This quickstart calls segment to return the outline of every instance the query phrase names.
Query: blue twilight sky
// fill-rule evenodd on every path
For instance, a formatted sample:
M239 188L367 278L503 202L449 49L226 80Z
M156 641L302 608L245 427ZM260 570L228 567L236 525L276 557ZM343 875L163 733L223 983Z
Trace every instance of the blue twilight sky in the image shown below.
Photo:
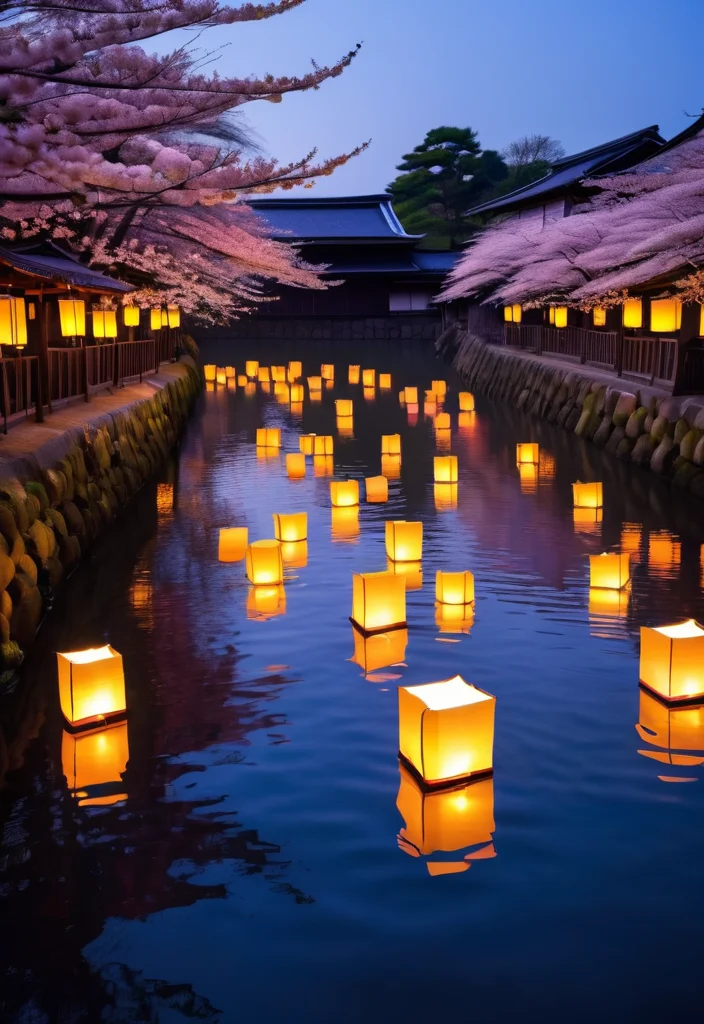
M307 0L303 7L270 20L206 32L196 45L207 49L225 45L216 62L223 75L302 74L313 57L320 64L333 62L359 41L365 45L351 67L338 79L324 84L320 90L286 97L280 105L257 102L243 108L264 149L284 161L299 157L316 145L323 156L337 154L371 138L371 149L316 186L315 195L383 192L402 154L421 142L426 131L441 124L473 127L484 147L500 149L524 133L541 132L560 140L569 154L654 123L665 137L671 137L689 123L685 113L698 113L704 105L704 81L701 74L704 33L704 0L493 0Z

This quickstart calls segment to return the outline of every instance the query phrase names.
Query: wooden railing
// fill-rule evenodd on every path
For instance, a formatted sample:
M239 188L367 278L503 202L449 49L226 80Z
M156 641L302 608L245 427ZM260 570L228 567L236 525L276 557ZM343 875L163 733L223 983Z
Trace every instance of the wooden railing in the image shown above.
M8 422L25 417L35 410L38 383L37 356L28 357L0 358L0 376L3 428L7 434Z
M678 340L669 338L642 336L624 336L621 369L621 374L649 383L668 386L674 383L676 371Z

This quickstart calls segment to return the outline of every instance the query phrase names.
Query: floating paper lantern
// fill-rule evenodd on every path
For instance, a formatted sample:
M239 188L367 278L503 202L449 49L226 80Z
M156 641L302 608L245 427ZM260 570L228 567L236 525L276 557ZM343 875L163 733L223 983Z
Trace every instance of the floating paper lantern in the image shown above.
M325 379L324 384L326 390L334 390L334 380L332 379Z
M603 516L603 508L581 508L577 507L573 509L573 521L576 532L587 533L600 533Z
M215 385L215 381L207 381L206 380L205 385L206 392L214 392L216 389Z
M704 628L692 619L682 623L655 628L641 627L640 665L640 682L665 700L674 702L704 698Z
M435 426L437 430L450 430L451 426L451 421L450 414L446 412L439 412L436 417L435 422Z
M353 573L353 592L352 621L365 632L379 632L406 625L406 590L403 578L387 571L362 574Z
M226 385L227 381L226 371L224 367L217 367L216 380L218 385Z
M363 387L371 388L375 387L376 381L376 371L373 369L364 369L362 372L362 381Z
M401 456L401 438L400 434L381 435L381 452L382 456L386 455L397 456Z
M222 562L234 562L239 561L245 557L248 544L248 527L235 527L233 528L222 528L219 532L218 560Z
M704 718L704 707L700 704L680 706L665 705L645 689L640 688L639 721L635 728L641 740L667 752L662 753L653 751L639 750L639 754L663 763L682 766L692 766L704 764ZM676 751L699 751L701 756L676 753Z
M128 726L126 722L119 722L106 727L75 733L64 730L61 749L62 768L72 795L77 801L79 806L110 806L127 799L123 778L129 758Z
M322 389L322 378L319 376L311 376L307 378L308 388L309 386L309 392L320 392Z
M258 377L259 365L258 361L254 361L250 360L245 362L245 373L248 378L253 379Z
M588 610L591 617L625 618L628 612L630 597L630 587L627 585L620 590L604 588L590 587L589 593Z
M329 477L333 475L334 471L334 460L332 456L313 455L313 464L314 476L320 478Z
M271 379L270 367L259 366L257 372L257 378L260 383L269 383Z
M299 361L289 361L288 368L288 378L289 382L293 382L299 380L302 375L302 363Z
M264 586L250 586L248 593L246 608L248 620L265 621L286 613L286 598L284 585L266 585Z
M93 336L100 339L105 338L117 338L117 317L116 310L100 309L94 309L92 314L93 328Z
M422 561L397 561L387 558L387 571L402 577L404 581L407 592L421 590L423 583Z
M385 632L368 635L361 631L353 623L352 627L354 644L354 651L351 661L359 666L367 674L404 661L408 639L408 630L404 628L398 628Z
M418 561L422 558L423 536L423 522L387 521L385 525L385 543L387 556L393 561L403 562L408 561Z
M435 608L435 619L437 628L441 633L458 634L468 634L474 622L474 604L463 605L436 603Z
M458 479L458 460L456 455L434 456L434 481L437 483L457 483Z
M276 540L260 540L250 543L246 550L246 576L253 585L277 586L283 582L283 566L280 541Z
M516 447L516 457L518 465L525 464L539 464L539 445L536 443L519 443Z
M306 475L306 462L304 453L299 452L297 453L288 453L286 456L286 469L289 479L303 479Z
M606 309L602 307L595 307L592 312L593 324L596 327L602 327L606 325Z
M353 416L353 401L349 399L339 399L335 401L336 413L337 417L341 418Z
M378 381L379 388L383 390L387 390L391 389L392 385L392 379L391 374L387 373L380 373Z
M234 366L225 366L226 376L228 380L236 378L236 370Z
M626 586L630 579L630 554L612 554L604 553L599 555L590 555L590 587L619 590Z
M123 321L125 326L130 327L139 326L140 320L140 313L141 311L139 307L135 305L127 305L123 307Z
M436 601L443 604L468 605L474 601L475 594L474 587L474 576L470 571L456 572L438 571L436 573L436 587L435 591Z
M642 311L642 300L633 298L625 301L622 308L623 314L623 327L628 328L637 329L642 327L643 320Z
M248 380L247 375L241 374L237 376L237 384L239 387L246 388L248 384Z
M359 482L356 480L346 480L342 481L331 481L330 486L330 490L331 504L335 507L350 507L359 505Z
M451 450L452 445L451 430L447 429L435 429L435 435L436 447L438 451L446 452Z
M314 440L317 435L312 433L313 434L304 434L299 437L299 444L300 450L304 455L311 456L313 453Z
M381 475L375 477L365 478L365 487L366 501L369 503L382 503L388 501L388 481L385 475Z
M66 653L57 653L60 704L63 715L71 728L80 729L111 721L126 714L126 704L122 656L108 644L102 647Z
M271 367L271 378L274 383L285 383L286 381L287 371L285 366L276 365Z
M564 306L554 307L554 326L557 328L566 328L568 323L568 308Z
M294 401L292 400L290 404L289 410L292 416L292 417L300 419L303 414L303 402Z
M401 474L401 455L382 455L381 460L381 473L388 479L399 479Z
M537 491L539 476L539 467L531 463L523 463L518 466L522 494L535 494Z
M273 448L280 448L281 444L281 428L265 428L257 428L256 435L256 444L258 447Z
M433 380L431 383L431 387L432 391L438 398L442 399L446 396L447 390L447 382L444 380Z
M343 437L354 437L354 422L353 417L338 417L336 423L338 436Z
M418 405L418 388L411 386L406 386L404 390L404 396L406 404L414 405Z
M308 543L306 539L301 541L281 542L282 561L285 567L290 569L306 567L308 559Z
M347 506L345 507L333 507L331 510L331 536L334 541L343 541L347 542L355 540L360 535L359 510L358 506Z
M161 307L150 308L150 326L151 330L156 331L160 330L163 326L167 326L168 320L168 315L163 313ZM164 323L165 315L167 323Z
M475 402L473 393L463 391L459 393L458 397L459 401L459 411L470 413L475 411Z
M313 446L313 455L324 455L333 456L333 437L329 435L314 435Z
M302 403L304 399L304 387L300 384L295 383L290 385L290 401L292 405Z
M650 331L658 333L669 333L677 331L681 328L682 308L682 302L674 298L651 300L650 307Z
M85 303L83 300L71 299L58 299L60 318L61 333L63 337L85 336Z
M399 403L401 407L405 407L406 402L405 393L405 389L399 392Z
M603 505L603 484L600 482L585 483L577 482L573 484L573 502L575 508L601 508Z
M434 485L434 503L437 511L451 511L457 509L458 497L458 484L454 483L436 483Z
M217 368L215 364L206 364L204 367L204 376L206 382L215 382L216 378Z
M273 513L274 531L274 535L277 541L282 542L295 542L307 540L308 518L306 512L284 514Z
M321 367L320 375L323 380L327 380L334 381L335 369L333 364L322 364Z
M360 366L358 365L350 364L348 370L348 382L351 384L358 384L360 380Z
M477 775L490 773L493 769L493 752L495 697L467 683L459 675L444 681L398 689L399 711L399 741L400 755L428 786L451 784Z

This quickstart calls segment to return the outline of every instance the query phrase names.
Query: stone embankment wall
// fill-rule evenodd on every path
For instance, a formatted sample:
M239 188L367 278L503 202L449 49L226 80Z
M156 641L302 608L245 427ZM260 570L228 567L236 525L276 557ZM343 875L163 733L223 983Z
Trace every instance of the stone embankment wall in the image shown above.
M32 642L45 611L50 607L64 578L75 568L101 533L107 529L143 484L155 474L178 439L200 387L200 376L191 360L177 377L164 382L151 396L64 433L52 443L50 461L42 450L0 467L0 692L12 685L15 672Z
M561 426L607 450L618 458L654 472L678 487L685 488L704 499L704 397L667 397L620 379L617 386L607 375L581 367L574 370L485 342L452 327L438 341L438 351L452 362L469 387Z
M201 344L211 340L228 340L232 339L255 340L330 340L334 341L367 340L398 340L435 341L443 329L439 312L425 314L359 317L349 316L307 318L254 316L241 318L225 328L207 328L195 332L196 341Z

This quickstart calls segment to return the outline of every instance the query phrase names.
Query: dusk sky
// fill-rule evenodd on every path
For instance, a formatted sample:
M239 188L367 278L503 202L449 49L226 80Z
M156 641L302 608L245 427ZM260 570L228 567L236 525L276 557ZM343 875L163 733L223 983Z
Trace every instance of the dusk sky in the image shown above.
M223 75L303 74L314 60L330 64L360 41L364 47L344 76L314 91L285 98L281 104L255 103L245 106L248 123L258 133L263 150L287 162L318 146L321 156L335 155L371 138L371 150L316 186L316 194L351 194L383 191L402 155L421 142L426 131L441 124L473 127L484 147L500 149L524 133L543 132L561 141L569 154L654 123L666 138L678 133L704 105L701 73L704 5L700 0L593 0L588 4L551 0L501 0L500 4L462 0L308 0L301 8L266 21L207 32L196 45L209 49L223 45L216 65Z

